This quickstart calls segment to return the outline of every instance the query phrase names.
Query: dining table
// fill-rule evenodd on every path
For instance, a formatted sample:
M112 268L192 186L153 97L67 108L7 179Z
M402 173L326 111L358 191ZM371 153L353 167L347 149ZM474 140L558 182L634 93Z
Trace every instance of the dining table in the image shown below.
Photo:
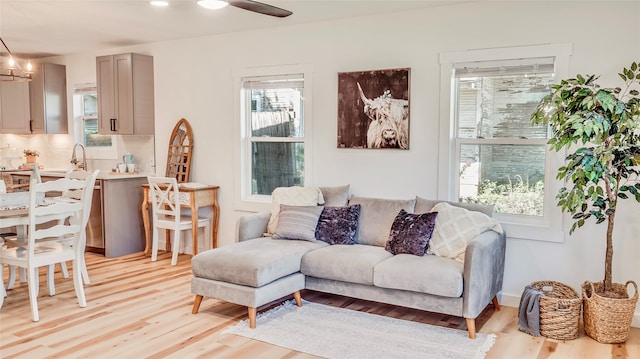
M178 183L179 195L179 200L181 208L189 208L191 212L192 222L192 231L193 255L198 254L198 212L200 208L209 207L213 208L213 213L211 231L211 248L217 248L218 242L219 209L218 198L218 192L219 186L190 182ZM142 185L144 193L141 208L146 242L144 254L148 256L151 255L151 238L149 214L149 197L150 191L148 183ZM166 244L166 249L170 250L170 243L167 239Z

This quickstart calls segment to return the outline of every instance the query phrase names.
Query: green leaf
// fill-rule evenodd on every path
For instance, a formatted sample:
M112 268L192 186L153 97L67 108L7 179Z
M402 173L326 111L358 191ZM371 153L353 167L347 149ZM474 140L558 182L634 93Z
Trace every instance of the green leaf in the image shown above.
M624 193L620 192L619 194L618 192L618 196L623 199L628 199L628 196Z

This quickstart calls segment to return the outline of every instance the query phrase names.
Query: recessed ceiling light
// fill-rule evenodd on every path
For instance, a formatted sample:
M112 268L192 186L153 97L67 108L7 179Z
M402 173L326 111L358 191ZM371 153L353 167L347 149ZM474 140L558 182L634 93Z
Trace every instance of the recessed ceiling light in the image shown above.
M209 9L220 9L226 7L228 4L228 2L223 0L198 0L197 3L200 6Z
M169 6L169 1L163 0L153 0L149 3L153 6L164 7Z

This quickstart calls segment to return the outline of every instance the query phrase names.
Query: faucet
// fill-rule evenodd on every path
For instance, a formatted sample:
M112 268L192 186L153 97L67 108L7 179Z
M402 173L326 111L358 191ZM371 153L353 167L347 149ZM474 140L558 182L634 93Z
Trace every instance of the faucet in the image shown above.
M86 171L87 169L85 147L84 145L80 143L76 143L73 148L73 150L71 162L73 164L78 168ZM82 163L81 161L79 165L76 155L76 150L78 146L81 147L82 151Z

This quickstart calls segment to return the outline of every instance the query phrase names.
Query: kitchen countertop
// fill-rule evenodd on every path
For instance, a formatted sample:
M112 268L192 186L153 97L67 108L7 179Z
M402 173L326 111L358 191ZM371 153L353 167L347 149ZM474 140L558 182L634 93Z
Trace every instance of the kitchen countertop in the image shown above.
M100 170L97 179L108 180L114 180L136 178L146 177L150 175L156 175L152 173L120 173L108 171ZM65 176L67 169L50 169L46 168L40 170L40 175L44 177L59 177L61 178ZM6 170L6 172L14 172L17 174L25 174L31 171L11 170Z

